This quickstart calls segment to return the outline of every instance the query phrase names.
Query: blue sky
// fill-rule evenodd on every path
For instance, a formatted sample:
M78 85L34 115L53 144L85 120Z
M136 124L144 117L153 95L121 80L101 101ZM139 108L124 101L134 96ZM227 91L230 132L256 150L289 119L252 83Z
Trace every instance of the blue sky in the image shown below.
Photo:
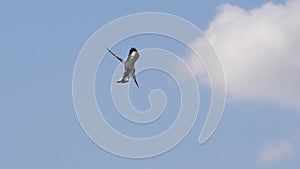
M228 3L246 11L253 9L258 9L268 1L258 0L252 2L240 1L216 1L212 2L186 1L177 4L172 1L149 1L145 2L131 1L118 2L114 1L101 2L97 1L80 2L66 1L62 2L58 1L45 2L37 1L12 1L2 2L0 8L1 28L0 26L1 48L0 52L1 58L1 111L0 130L2 135L0 143L0 168L12 169L27 168L124 168L200 168L213 169L242 168L246 169L261 168L299 168L300 144L300 131L298 97L299 91L293 85L289 85L292 91L280 90L287 87L283 84L274 87L274 93L281 93L272 95L264 92L268 87L262 89L252 90L251 83L240 88L230 87L238 84L229 82L229 96L221 123L215 133L206 143L201 145L197 143L199 134L205 119L210 97L210 90L206 87L200 87L201 99L201 113L188 136L172 150L156 157L144 159L132 159L116 156L103 150L95 144L91 140L82 129L76 115L73 104L72 95L72 79L74 66L78 55L83 45L92 34L107 23L120 17L138 12L163 12L173 14L188 20L210 35L219 35L225 32L218 32L218 24L223 24L214 17L222 18L229 15L230 11L235 15L235 8L225 7L220 11L220 4ZM134 136L149 136L159 133L169 126L177 115L171 114L176 108L178 101L178 89L174 83L167 75L157 71L144 71L138 78L142 88L136 89L134 84L130 84L130 95L135 106L142 111L149 107L148 94L151 89L160 88L165 91L169 98L166 113L154 124L140 125L129 123L120 117L113 107L112 100L108 99L110 84L110 75L103 75L104 70L110 73L119 64L108 56L103 60L103 66L97 71L96 86L105 86L96 88L96 93L98 104L103 105L105 117L114 127L124 133ZM177 48L179 44L169 39L155 36L133 37L115 46L114 51L121 55L126 55L131 45L136 45L138 49L151 48L155 47L169 50L179 55L185 55L184 49ZM289 78L285 74L277 76L277 80L281 80L289 84L299 84L298 67L295 67L296 77ZM293 53L279 50L299 63L299 50ZM216 47L220 49L219 54L227 56L222 43L216 43ZM291 102L284 93L296 93ZM299 44L299 39L289 41L291 46ZM232 70L228 69L229 78L241 80L238 76L229 76ZM286 3L283 1L273 1L275 5ZM278 63L272 60L270 64L280 67ZM156 78L163 79L155 82L148 80ZM294 37L300 37L297 29ZM266 11L277 9L265 7ZM261 52L258 56L264 56Z

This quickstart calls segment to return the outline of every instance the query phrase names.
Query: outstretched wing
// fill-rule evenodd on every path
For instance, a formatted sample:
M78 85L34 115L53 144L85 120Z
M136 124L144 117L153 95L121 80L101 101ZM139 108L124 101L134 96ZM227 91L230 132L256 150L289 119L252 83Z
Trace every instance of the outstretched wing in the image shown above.
M138 88L139 88L139 85L136 79L135 70L132 74L132 78L133 78L135 83Z
M110 50L111 49L106 48L112 55L122 63L124 64L126 62L121 58L119 57Z
M134 80L134 81L138 88L139 88L138 82L137 81L135 77Z

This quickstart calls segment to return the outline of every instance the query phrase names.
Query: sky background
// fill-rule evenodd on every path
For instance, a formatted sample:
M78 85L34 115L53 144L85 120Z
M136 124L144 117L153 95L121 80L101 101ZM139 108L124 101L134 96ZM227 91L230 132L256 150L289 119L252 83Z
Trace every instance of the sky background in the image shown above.
M101 168L194 168L217 169L240 168L246 169L261 168L300 168L300 93L298 89L300 82L300 60L299 56L300 34L300 26L296 21L300 15L300 1L274 1L270 4L263 0L245 1L185 1L178 3L171 1L112 1L103 2L97 1L11 1L1 2L0 9L1 26L0 31L0 64L1 84L0 93L1 109L0 130L1 134L0 149L0 168L10 169L31 168L42 169L63 168L77 169L88 168L92 169ZM129 159L116 156L105 151L92 142L82 129L76 115L72 99L72 76L75 63L82 46L93 33L109 22L120 17L138 12L153 12L169 13L187 19L205 32L215 46L223 62L228 84L228 97L222 121L213 136L203 145L198 144L198 137L204 122L210 99L210 90L205 84L205 77L202 70L197 69L197 65L192 65L193 70L204 83L200 88L201 100L200 106L201 113L189 135L171 151L155 157L146 159ZM130 123L120 117L114 108L108 92L111 74L118 62L107 55L99 69L96 79L96 88L97 103L104 108L104 115L113 127L124 133L134 136L150 136L166 129L176 117L176 113L179 93L174 81L169 76L158 71L146 71L137 76L141 87L137 89L134 84L130 84L130 95L137 109L144 110L150 106L147 99L150 90L160 88L165 91L169 99L165 114L156 122L145 126ZM192 64L190 57L178 43L167 38L154 36L137 36L129 39L115 46L114 51L122 56L127 55L128 49L134 45L139 49L154 47L170 50ZM198 46L199 38L192 45Z

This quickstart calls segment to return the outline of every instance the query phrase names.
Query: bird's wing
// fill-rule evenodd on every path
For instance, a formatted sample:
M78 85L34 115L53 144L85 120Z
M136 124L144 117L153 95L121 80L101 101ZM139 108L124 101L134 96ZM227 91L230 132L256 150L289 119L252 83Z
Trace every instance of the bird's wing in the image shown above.
M135 83L138 88L139 88L139 85L136 79L135 70L132 74L132 78L133 78Z
M121 58L119 57L110 50L111 49L106 48L112 55L122 63L124 64L126 62Z
M134 81L138 88L139 88L138 82L137 81L135 77L134 80Z

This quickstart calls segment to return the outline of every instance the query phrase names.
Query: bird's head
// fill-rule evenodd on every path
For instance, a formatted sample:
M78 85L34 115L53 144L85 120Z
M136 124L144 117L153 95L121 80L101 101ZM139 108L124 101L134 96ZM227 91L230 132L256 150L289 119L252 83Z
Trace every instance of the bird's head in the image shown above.
M130 55L132 54L130 53L137 52L136 48L131 48L129 52L129 56Z

